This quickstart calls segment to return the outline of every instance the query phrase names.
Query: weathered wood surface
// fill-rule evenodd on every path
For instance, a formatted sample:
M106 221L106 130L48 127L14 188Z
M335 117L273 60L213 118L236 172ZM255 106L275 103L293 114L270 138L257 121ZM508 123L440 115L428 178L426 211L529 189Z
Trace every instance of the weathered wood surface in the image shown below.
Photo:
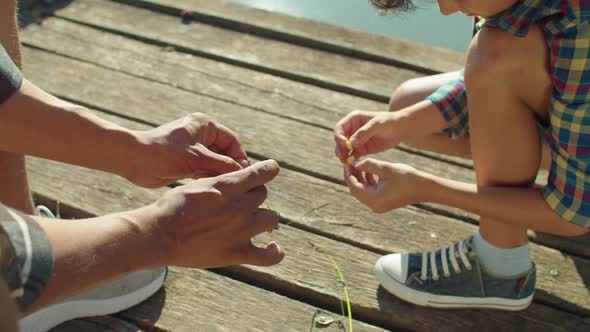
M74 57L112 69L143 77L214 98L249 107L257 110L279 115L331 130L336 122L352 110L357 109L373 111L383 111L387 107L381 103L308 85L304 85L286 79L215 61L169 50L165 51L160 47L125 38L70 22L54 19L45 22L44 27L32 26L23 35L22 41L27 44L64 55ZM468 160L425 152L405 147L412 155L382 155L393 160L414 160L415 154L450 162L453 169L472 168L472 162ZM537 184L546 183L546 172L540 172ZM137 31L138 36L144 39L149 32ZM461 170L470 174L471 170Z
M371 270L380 253L430 249L473 234L474 226L412 207L381 216L374 216L352 199L338 182L341 167L332 157L330 122L348 112L339 106L349 104L377 110L382 104L316 87L320 86L359 95L367 91L366 97L382 101L399 82L387 76L371 77L385 67L367 61L337 56L332 53L289 44L289 39L271 37L284 42L242 34L236 25L229 26L233 31L198 23L181 25L178 18L105 2L82 0L57 14L72 20L81 20L110 31L111 36L88 29L74 33L81 26L54 19L46 22L47 31L36 37L34 32L24 38L32 46L83 59L86 63L38 50L27 49L26 66L30 78L53 93L130 118L157 125L195 111L205 111L237 130L254 157L273 157L288 166L270 187L270 205L283 215L286 226L271 235L287 249L289 255L281 265L271 268L241 266L219 270L229 276L321 307L339 310L343 294L335 273L317 247L333 256L344 271L356 318L388 328L474 330L589 330L590 326L579 317L590 313L586 278L590 275L588 260L560 254L555 250L533 244L532 253L539 268L537 301L527 311L515 313L484 311L439 311L415 307L394 298L378 287ZM63 201L68 209L81 216L124 210L150 203L166 189L152 191L137 188L118 178L61 164L33 159L30 167L34 189L43 197ZM391 159L404 161L437 174L466 181L472 180L472 174L463 167L449 170L449 165L397 150L388 155ZM167 302L161 319L175 329L184 327L181 321L194 312L193 302L175 294ZM324 55L317 74L315 66L299 72L301 64L284 63L262 53L286 44L289 55L302 62L317 63L316 56ZM371 69L361 75L366 78L350 90L343 88L353 84L356 76L346 72L330 72L334 63L358 70ZM182 285L193 283L191 270L173 270ZM131 322L152 309L153 303L128 312ZM103 114L107 118L125 125L142 128L141 124ZM315 87L259 73L254 70L312 83ZM212 24L220 26L239 17L218 16ZM149 44L162 45L173 44L185 53L172 52ZM226 5L215 1L201 19ZM368 85L386 83L395 84L379 91ZM143 41L147 44L113 36L113 32ZM167 6L180 4L175 0L154 0ZM229 321L219 320L224 329L235 330ZM268 292L230 280L255 292ZM559 270L559 277L550 276L550 269ZM77 40L83 45L68 52ZM293 142L293 132L304 139ZM57 43L60 36L66 36L67 42ZM94 37L100 47L90 47ZM300 108L309 115L298 116ZM283 101L289 106L281 110ZM217 275L200 272L226 280ZM187 52L205 57L190 56Z
M341 321L348 329L348 321L346 317L255 287L219 275L208 271L190 269L170 268L165 288L140 305L116 315L135 322L146 319L156 323L158 327L176 332L211 331L286 331L299 332L304 331L339 332L343 331L337 322L327 327L316 326L312 320L318 311L324 316ZM375 332L386 330L353 320L353 329L359 331Z
M289 118L329 129L352 109L380 111L385 107L380 103L295 82L289 80L243 68L229 65L212 60L172 51L165 51L160 47L144 43L59 19L53 19L45 22L42 26L31 26L22 34L21 39L25 44L93 63L115 70L125 72L232 103L236 103L257 110ZM466 168L472 167L472 162L462 159L432 154L427 157L448 161L452 164L458 164ZM569 250L568 241L560 248L589 257L590 251L586 243L576 243L575 248ZM383 154L385 158L392 160L402 160L412 165L416 156L400 154L391 156ZM457 215L477 219L477 216L455 209L446 207L442 209ZM541 184L546 183L546 172L540 172L537 183ZM444 165L470 174L472 170L462 170L461 167Z
M226 111L235 105L212 100L212 106L204 105L204 98L158 83L147 81L73 60L27 48L25 54L27 74L37 83L55 93L96 105L109 110L156 124L162 124L188 113L191 104L210 110L228 126L236 130L244 140L246 147L263 156L279 156L278 160L282 161L293 156L300 156L301 164L314 165L331 163L330 149L324 149L324 155L316 153L323 148L315 141L319 128L304 129L306 125L259 112L244 113L248 111L245 107L239 116L232 117L232 112ZM432 241L426 241L431 234L436 234L442 245L473 234L475 227L460 221L431 214L415 208L401 209L384 216L374 216L347 194L344 187L313 178L319 185L311 186L302 180L300 175L285 188L296 188L281 193L281 198L290 205L298 204L283 214L323 234L334 234L338 237L348 239L368 248L376 248L381 252L394 252L432 248ZM550 302L565 300L575 304L572 309L586 311L590 306L589 293L582 279L587 264L579 264L580 274L573 273L563 274L575 279L570 282L555 282L548 273L552 265L565 259L558 251L539 246L533 246L533 254L539 265L539 288L543 289L543 282L549 282L546 292ZM305 139L292 143L291 132L281 128L292 128ZM567 292L554 298L555 291L561 288ZM389 221L402 220L406 228ZM63 77L57 82L52 82L52 77ZM372 219L376 227L366 227ZM572 263L570 268L564 270L577 271ZM81 77L75 73L85 72L86 77ZM406 239L408 233L413 234L410 240ZM259 135L260 131L273 135ZM263 148L273 152L261 152ZM289 163L297 165L297 159ZM309 145L319 148L308 149ZM339 164L334 166L340 172ZM352 216L348 221L347 214Z
M150 42L169 45L188 51L192 50L202 55L208 55L220 60L233 62L262 71L285 77L383 101L387 101L393 88L404 81L419 76L416 72L318 50L221 28L198 22L183 24L180 18L106 1L96 0L78 0L63 10L56 12L58 16L108 29L134 35L138 31L149 32Z
M351 299L353 311L358 319L376 323L387 328L405 328L421 330L436 330L440 326L446 326L450 330L470 330L481 327L508 330L512 329L537 331L547 329L576 329L585 327L583 320L577 316L536 303L525 311L512 313L481 310L460 310L446 311L421 308L403 302L380 289L372 273L372 266L380 255L289 226L283 225L280 230L272 233L272 238L277 240L286 250L288 255L282 263L274 267L264 268L247 266L227 268L226 271L235 273L238 277L255 280L257 285L305 298L309 302L337 308L343 298L341 286L337 280L337 275L323 254L319 253L310 243L334 257L343 272ZM163 190L150 191L139 189L120 179L97 172L32 158L29 168L33 190L46 197L51 197L65 204L100 214L137 207L153 202ZM266 241L269 236L265 234L259 238ZM57 180L62 186L54 186Z
M213 0L114 0L118 2L131 4L164 12L178 14L181 9L191 9L195 14L196 19L221 26L239 30L245 33L252 33L301 44L310 47L329 50L342 54L369 59L376 62L390 63L399 67L411 66L418 71L422 69L427 72L444 72L456 70L464 64L464 54L453 51L423 45L409 41L387 37L308 19L277 13L270 13L264 10L238 5L229 1Z
M59 325L49 331L54 332L78 332L82 331L87 332L102 332L106 331L111 332L135 332L139 330L137 327L123 320L110 316L101 316L99 317L93 317L69 321Z
M335 306L342 297L334 273L326 264L325 256L320 255L309 245L309 241L334 256L345 273L355 312L362 317L391 328L401 326L409 328L429 329L434 322L442 323L451 318L458 325L448 325L460 329L476 326L493 326L507 328L524 317L510 315L502 317L505 313L490 316L483 311L468 314L471 320L465 320L463 311L438 311L432 312L406 304L380 291L376 299L377 284L372 274L372 265L380 255L290 227L284 226L280 231L272 234L286 249L290 255L279 267L269 268L246 267L236 268L236 274L250 278L287 292L293 292L329 306ZM95 214L101 214L133 208L153 202L163 190L152 191L136 188L125 181L104 175L100 173L35 159L30 164L31 180L34 190L47 197L53 197L68 205L72 205ZM549 253L549 258L543 257L543 255L534 255L540 270L546 265L546 260L553 259L552 263L558 263L564 279L550 279L549 274L539 272L539 297L552 301L552 291L544 291L542 279L555 283L570 284L570 278L578 276L575 265L566 266L567 260L558 260ZM539 305L534 305L530 309L521 313L527 319L526 328L542 324L536 320L544 316L549 308ZM584 287L561 287L569 293L553 299L566 307L576 309L580 304L567 303L562 300L572 301L577 292L584 292ZM275 196L274 183L271 187L271 205L283 214L285 213ZM128 126L128 121L108 116L102 116ZM393 313L411 311L416 315L409 314L399 317ZM579 321L572 321L572 316L566 316L566 320L573 325L582 323ZM429 319L418 326L421 315L428 315ZM557 285L550 285L550 289L563 290ZM288 171L284 170L278 179L282 179ZM61 182L62 186L53 186L57 182ZM294 200L288 194L287 199ZM587 272L579 271L584 276ZM67 181L59 180L67 177Z
M116 72L35 50L25 49L30 60L27 69L38 83L55 93L109 109L122 112L126 115L161 124L196 110L204 110L218 118L224 123L239 132L247 147L257 155L274 158L285 164L303 168L323 177L340 178L341 166L332 156L332 143L330 131L282 118L216 99L177 89L171 85L145 81ZM435 163L424 157L418 157L398 150L393 152L392 160L401 159L413 165L420 164L429 171L448 177L468 180L472 175L462 168ZM401 248L391 248L390 244L397 239L388 237L389 233L366 230L382 237L366 245L386 251L397 251ZM422 215L422 219L433 220L429 223L420 223L425 230L434 225L441 225L438 221L440 217L418 210L412 214ZM158 73L182 76L181 72L174 68L173 63L162 62L158 67ZM586 243L565 242L572 251L583 252L588 251ZM71 51L75 55L92 54L96 48L83 44L83 50ZM156 66L156 60L145 67L139 67L135 72L147 71L152 66ZM37 43L33 34L25 33L22 39ZM472 232L472 227L456 223L467 231L454 233L463 235L467 232ZM401 215L397 220L415 221L416 217ZM354 225L362 229L366 228L362 219L358 218ZM341 236L356 240L359 234L348 235L351 231L347 231ZM96 58L112 59L106 54L98 51ZM307 139L293 141L294 132ZM114 58L105 63L122 62L124 58ZM139 58L137 55L122 53L129 59ZM396 231L402 238L407 230L403 229ZM111 88L111 81L118 83L118 89ZM50 34L42 35L54 44ZM51 77L65 77L57 83ZM257 135L262 131L271 132L271 135ZM85 72L88 77L79 77L78 72ZM146 51L143 58L148 59L151 53ZM427 246L431 245L431 241L421 242ZM144 99L156 96L151 102ZM134 68L129 60L127 68ZM308 149L308 145L316 146L316 149ZM82 89L72 89L72 86L83 87ZM110 42L114 44L125 45L121 42ZM443 229L441 234L451 232ZM429 236L421 236L422 241ZM204 80L194 78L195 82ZM96 36L97 44L101 40ZM315 220L324 220L322 216ZM394 226L385 226L391 228L398 229ZM230 112L225 112L229 109L235 109ZM167 105L163 110L161 105ZM337 218L342 217L336 213Z

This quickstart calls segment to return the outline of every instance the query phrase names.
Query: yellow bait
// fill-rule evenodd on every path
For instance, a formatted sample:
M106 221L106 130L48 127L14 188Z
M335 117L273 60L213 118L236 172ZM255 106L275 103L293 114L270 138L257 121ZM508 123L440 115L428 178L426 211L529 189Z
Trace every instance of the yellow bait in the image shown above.
M346 147L349 152L349 154L351 154L353 149L353 148L352 144L350 140L346 140Z
M348 152L348 157L346 161L349 165L351 165L357 160L355 156L353 154L353 148L352 144L350 140L346 140L346 145Z

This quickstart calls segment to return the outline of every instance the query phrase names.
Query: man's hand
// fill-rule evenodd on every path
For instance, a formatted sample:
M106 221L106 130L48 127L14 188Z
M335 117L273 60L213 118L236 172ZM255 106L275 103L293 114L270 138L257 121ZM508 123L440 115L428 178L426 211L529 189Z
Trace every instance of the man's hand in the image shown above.
M402 207L420 202L423 198L424 178L422 173L414 168L405 164L394 164L372 159L365 159L353 165L345 165L344 173L344 177L352 195L361 202L377 213L384 213Z
M130 181L140 186L152 188L160 187L184 178L197 178L209 177L239 170L248 165L247 156L234 132L203 114L196 113L161 126L154 129L138 133L139 139L144 147L134 163L132 174L125 175Z
M255 246L251 239L261 233L275 229L279 220L278 214L271 210L259 208L268 195L264 185L279 174L279 166L274 160L261 162L241 170L216 177L197 180L188 185L178 187L167 192L159 201L141 210L143 217L137 223L138 227L153 239L158 252L162 254L161 265L171 265L198 268L207 268L241 264L249 264L265 266L277 264L284 258L284 252L275 242L271 242L264 248Z
M350 140L352 144L355 157L359 158L367 155L381 152L398 145L406 136L407 127L404 122L402 113L396 112L392 113L388 112L353 111L336 124L334 131L334 137L336 144L336 155L344 163L348 156L346 145L346 140Z

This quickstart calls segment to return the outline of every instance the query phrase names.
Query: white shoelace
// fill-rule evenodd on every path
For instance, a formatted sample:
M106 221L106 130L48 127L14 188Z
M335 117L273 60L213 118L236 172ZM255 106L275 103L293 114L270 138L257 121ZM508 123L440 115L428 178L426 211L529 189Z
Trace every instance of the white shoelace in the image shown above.
M36 208L37 214L40 216L52 219L58 219L60 218L59 209L59 205L58 203L57 212L57 216L53 214L51 210L45 206L41 205L38 205Z
M466 255L468 251L466 240L462 240L462 241L452 245L447 248L443 248L430 252L426 252L422 253L422 265L420 278L423 280L427 280L428 276L428 263L430 263L430 268L432 272L432 276L433 280L437 280L440 278L436 261L436 255L437 251L441 250L441 259L444 278L450 276L449 264L448 266L447 258L450 260L452 268L456 274L460 273L461 271L457 258L458 256L467 270L471 270L472 267ZM428 256L430 253L430 260Z

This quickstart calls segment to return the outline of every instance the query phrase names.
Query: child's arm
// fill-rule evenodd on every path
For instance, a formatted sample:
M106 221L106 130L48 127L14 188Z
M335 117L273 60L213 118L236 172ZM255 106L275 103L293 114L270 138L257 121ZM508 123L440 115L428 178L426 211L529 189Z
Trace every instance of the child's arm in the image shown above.
M525 226L530 229L558 235L571 236L586 234L588 230L573 224L563 219L551 209L543 198L542 191L538 188L514 188L506 187L484 188L478 189L477 185L446 179L417 170L405 164L394 164L367 158L353 166L357 174L364 172L368 175L376 175L380 178L377 184L371 185L365 182L362 176L355 176L355 172L347 172L345 178L353 195L376 212L382 213L408 205L424 202L431 202L459 208L480 215L504 221L509 224L516 224Z
M364 156L381 152L396 146L402 142L415 137L419 137L441 132L449 126L442 116L437 106L431 100L425 100L397 112L378 112L356 111L349 114L338 123L334 130L334 136L337 146L337 155L341 161L345 161L347 156L346 140L351 140L355 157L359 158Z
M467 95L462 71L456 78L440 87L425 100L396 112L368 112L356 111L351 113L340 121L334 129L334 136L336 143L336 154L343 163L347 156L346 141L350 140L354 151L354 155L357 159L364 156L384 151L397 145L402 142L408 142L434 134L443 133L451 139L458 139L464 137L468 132L468 122Z

